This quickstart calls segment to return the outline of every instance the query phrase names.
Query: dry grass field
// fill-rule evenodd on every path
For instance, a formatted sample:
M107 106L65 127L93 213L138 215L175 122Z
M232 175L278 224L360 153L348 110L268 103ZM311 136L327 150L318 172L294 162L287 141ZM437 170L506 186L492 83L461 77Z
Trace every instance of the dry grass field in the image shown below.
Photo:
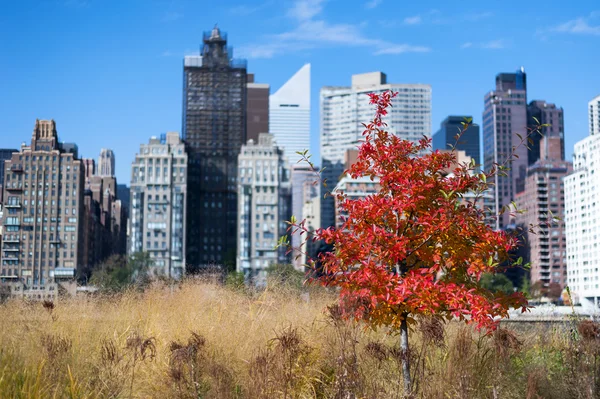
M315 289L303 292L281 288L252 293L207 282L190 281L175 287L155 286L143 292L129 292L108 297L78 298L49 303L8 302L0 306L0 398L403 398L396 337L384 331L372 332L360 324L340 320L334 294ZM444 326L431 320L423 320L413 326L411 335L412 369L417 390L416 398L598 398L600 359L599 328L591 323L574 323L555 329L534 329L518 333L502 329L492 336L486 336L462 325L451 323Z

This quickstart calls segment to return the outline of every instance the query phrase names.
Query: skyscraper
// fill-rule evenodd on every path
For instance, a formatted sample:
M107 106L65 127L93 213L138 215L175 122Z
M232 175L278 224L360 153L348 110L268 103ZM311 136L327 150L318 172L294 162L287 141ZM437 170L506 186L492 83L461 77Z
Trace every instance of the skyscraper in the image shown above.
M285 155L291 164L295 164L302 158L297 152L309 149L310 143L310 72L311 68L310 64L305 64L285 83L275 93L270 96L269 103L269 132L273 134L278 146L284 150Z
M238 231L238 240L237 271L244 273L246 279L258 285L263 285L266 277L266 269L270 266L277 263L289 263L289 257L286 253L286 248L277 248L277 244L280 237L286 234L287 226L286 222L290 216L290 172L288 160L284 157L284 151L276 145L273 135L265 133L260 133L258 143L251 140L242 147L239 157L238 210L239 214Z
M562 178L572 171L572 164L564 160L563 155L562 137L549 135L541 138L540 142L540 159L528 167L523 191L516 196L517 208L526 212L517 213L516 220L526 234L526 240L524 244L530 265L530 276L532 285L540 281L543 289L548 289L551 284L558 284L562 289L566 284L566 246L564 213L565 209L564 205L565 201L564 186ZM530 226L535 226L535 234L529 232ZM551 214L561 219L552 221Z
M247 74L247 140L251 139L257 142L259 134L269 132L269 100L270 88L269 84L257 83L254 80L254 74Z
M357 148L361 140L364 129L362 125L374 117L374 106L370 105L368 93L381 93L388 90L398 92L398 96L392 100L393 107L389 109L388 115L383 118L387 125L388 131L404 139L416 142L424 136L431 137L431 86L426 84L389 84L385 74L381 72L352 75L352 87L323 87L320 94L321 120L321 167L325 168L322 174L328 186L320 188L327 192L335 187L344 170L344 157L347 150ZM334 226L335 212L333 198L329 196L324 199L322 194L321 207L321 227Z
M515 73L501 73L496 76L496 89L486 94L484 98L483 129L484 168L487 172L496 164L501 164L510 158L514 147L516 156L509 164L508 176L501 176L495 173L493 184L494 190L491 206L493 212L497 214L501 208L510 204L515 198L516 194L524 189L524 184L528 162L527 145L520 145L521 140L518 135L525 137L527 133L527 92L526 75L523 68ZM496 221L496 228L501 229L513 222L509 212L504 212Z
M560 141L552 140L553 143L560 143L560 154L556 155L563 160L565 159L564 141L564 126L563 109L551 103L541 100L535 100L530 102L527 108L528 124L528 129L536 129L538 124L543 125L538 132L529 136L532 141L529 145L530 149L528 153L528 164L531 165L540 159L540 142L543 137L558 137ZM550 141L546 141L547 145Z
M12 158L6 162L4 195L6 210L2 222L5 229L2 243L0 285L9 288L12 296L25 297L31 299L55 299L60 290L75 294L75 281L82 256L81 226L84 174L81 161L71 152L64 152L59 144L55 121L51 120L36 120L30 146L22 145L21 150L12 154Z
M567 241L566 249L568 284L575 296L577 301L584 303L591 300L597 306L600 299L600 239L598 235L600 228L600 219L598 215L600 207L598 200L600 195L600 132L597 127L598 107L593 103L600 101L600 95L591 101L588 109L590 124L590 136L576 143L573 155L573 173L564 178L566 235Z
M237 158L241 147L246 141L247 79L245 61L232 60L232 50L227 47L227 36L216 27L210 32L204 32L202 56L186 56L184 62L183 123L183 138L188 146L189 165L188 176L189 192L187 219L187 253L186 260L192 269L212 264L225 265L231 268L235 267L237 214Z
M471 123L457 141L456 136L461 133L464 128L464 124L469 117L472 121L472 116L448 116L441 124L439 130L433 135L432 142L432 146L434 150L448 150L451 146L455 146L457 150L465 151L466 155L474 159L479 166L480 162L480 149L479 124Z
M182 277L185 272L186 258L185 260L186 244L185 230L186 216L187 170L188 159L184 145L177 132L168 132L163 140L153 137L148 144L141 144L140 150L132 164L130 224L130 240L128 250L129 255L142 251L148 252L153 262L152 274L176 278Z
M111 149L107 149L103 148L100 153L98 165L98 172L99 176L106 176L110 177L115 175L115 158L114 153Z

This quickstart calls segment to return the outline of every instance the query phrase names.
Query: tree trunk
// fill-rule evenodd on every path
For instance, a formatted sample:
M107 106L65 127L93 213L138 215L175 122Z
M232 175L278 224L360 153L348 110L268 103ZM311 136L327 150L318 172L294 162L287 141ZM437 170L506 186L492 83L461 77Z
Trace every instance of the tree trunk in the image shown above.
M404 384L404 394L405 398L410 398L412 393L412 385L410 371L410 360L408 334L407 315L404 315L400 328L400 339L401 357L402 369Z

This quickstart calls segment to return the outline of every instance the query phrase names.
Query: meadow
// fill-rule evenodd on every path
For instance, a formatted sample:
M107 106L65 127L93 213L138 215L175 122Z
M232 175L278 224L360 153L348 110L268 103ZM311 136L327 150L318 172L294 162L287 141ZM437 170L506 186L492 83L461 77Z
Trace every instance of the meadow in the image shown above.
M53 303L10 301L0 305L0 398L345 398L403 398L398 337L385 330L371 331L359 322L342 320L335 293L316 288L298 289L284 286L253 292L206 281L191 280L174 286L157 284L145 290L81 298L63 299ZM599 392L600 328L590 321L570 321L561 326L525 328L515 331L503 327L490 336L458 323L441 323L434 319L422 318L410 328L412 371L417 398L596 398Z

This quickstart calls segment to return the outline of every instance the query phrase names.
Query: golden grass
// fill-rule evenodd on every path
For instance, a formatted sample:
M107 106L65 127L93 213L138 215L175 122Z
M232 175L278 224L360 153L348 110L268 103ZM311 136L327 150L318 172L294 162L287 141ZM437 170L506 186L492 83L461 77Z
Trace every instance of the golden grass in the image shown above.
M326 308L335 303L335 295L319 290L311 290L310 297L293 290L272 290L251 294L205 282L191 281L175 287L156 286L141 293L133 292L107 297L67 299L51 305L13 301L0 305L0 398L353 398L402 398L401 377L395 337L365 329L355 323L339 320ZM594 338L574 341L568 330L531 331L516 336L506 331L491 338L457 325L442 327L423 321L411 334L413 368L418 398L456 398L589 397L597 393L596 360L600 358ZM570 389L568 385L578 385L577 391Z

